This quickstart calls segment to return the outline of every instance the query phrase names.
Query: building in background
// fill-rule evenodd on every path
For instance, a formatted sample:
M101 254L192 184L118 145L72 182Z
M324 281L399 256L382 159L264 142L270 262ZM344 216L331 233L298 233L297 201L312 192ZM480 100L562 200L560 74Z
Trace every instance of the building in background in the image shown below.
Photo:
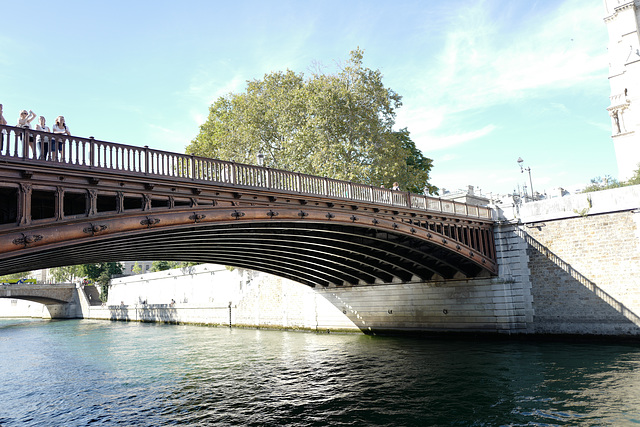
M122 271L124 276L128 276L138 274L146 273L151 271L152 265L152 261L121 261L120 263L122 266ZM136 271L136 268L139 268L139 271Z
M442 191L441 199L446 200L450 200L471 205L482 206L486 206L490 203L490 199L482 194L481 191L476 192L474 186L470 185L465 190L461 189L453 191L450 191L443 188Z
M609 59L609 79L611 90L610 105L607 109L611 118L612 128L612 135L618 168L618 180L623 181L630 179L640 162L640 42L638 29L640 20L640 2L636 0L605 0L605 16L604 21L607 26L609 37L608 53Z

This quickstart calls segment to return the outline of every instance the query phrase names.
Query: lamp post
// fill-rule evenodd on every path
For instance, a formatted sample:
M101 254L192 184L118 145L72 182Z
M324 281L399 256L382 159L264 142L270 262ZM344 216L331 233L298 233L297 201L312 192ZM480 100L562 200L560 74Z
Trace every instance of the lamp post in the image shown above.
M260 150L257 155L257 161L259 166L262 167L264 164L264 155Z
M520 156L517 161L518 165L520 166L521 172L522 174L526 170L528 172L530 181L530 185L531 195L532 201L535 201L534 193L533 188L531 175L531 171L530 167L523 168L523 160ZM526 195L526 190L525 192L525 197Z

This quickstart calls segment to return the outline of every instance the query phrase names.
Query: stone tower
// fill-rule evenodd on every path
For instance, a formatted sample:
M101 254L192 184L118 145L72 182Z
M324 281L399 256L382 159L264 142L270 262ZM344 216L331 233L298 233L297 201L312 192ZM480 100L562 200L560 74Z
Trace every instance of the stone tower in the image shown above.
M607 109L611 117L612 127L612 135L618 166L619 180L623 181L629 179L640 163L640 43L639 34L640 12L640 0L604 0L606 13L605 22L608 28L609 38L608 54L609 58L609 78L611 90L610 105Z

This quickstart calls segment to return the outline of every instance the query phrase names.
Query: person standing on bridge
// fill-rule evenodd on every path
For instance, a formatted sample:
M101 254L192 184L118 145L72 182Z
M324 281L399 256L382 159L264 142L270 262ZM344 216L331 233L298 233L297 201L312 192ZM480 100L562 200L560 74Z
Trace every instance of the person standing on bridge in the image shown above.
M392 188L392 190L397 191L401 190L400 189L398 182L394 182Z
M22 110L19 115L17 126L18 127L31 130L31 122L35 119L36 115L32 110L26 111L28 110ZM29 135L29 146L33 152L34 157L36 157L35 143L34 142L33 135Z
M3 106L4 105L0 104L0 125L2 125L6 126L7 122L3 116ZM0 133L0 154L1 154L3 147L4 134L5 136L7 131L3 129Z
M49 155L49 138L47 137L42 138L40 134L36 138L36 145L39 146L41 151L40 156L41 159L47 159ZM50 128L45 125L46 121L44 116L39 116L39 122L36 126L35 129L39 131L51 132ZM41 143L42 139L44 141Z
M69 130L65 122L65 118L62 116L58 116L55 121L55 123L53 126L53 133L56 134L71 135ZM63 150L64 146L64 139L58 140L58 144L56 148L56 141L52 138L51 152L52 150L52 157L56 156L57 153L60 153L61 156L64 156Z

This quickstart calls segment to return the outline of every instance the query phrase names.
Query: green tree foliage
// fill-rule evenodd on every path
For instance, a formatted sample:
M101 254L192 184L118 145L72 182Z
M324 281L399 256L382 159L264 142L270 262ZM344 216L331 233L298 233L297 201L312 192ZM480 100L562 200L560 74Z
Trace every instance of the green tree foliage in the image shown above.
M132 273L139 274L142 272L142 269L138 262L136 261L132 269Z
M397 177L393 180L401 183L401 189L418 194L438 194L439 189L428 182L429 176L428 174L432 167L433 163L432 159L426 158L409 137L409 133L405 127L398 132L394 132L393 136L398 139L398 142L403 149L407 151L408 155L405 160L405 169L399 173ZM392 182L384 182L390 186Z
M402 105L401 96L383 85L381 71L363 67L363 50L351 51L350 59L333 75L316 71L308 78L291 70L266 74L263 80L248 81L246 93L226 95L216 100L210 108L208 120L201 127L198 135L187 148L187 153L249 164L257 164L258 153L264 154L264 166L374 185L389 185L395 181L400 182L403 189L436 191L428 182L432 161L423 156L410 138L408 129L393 132L397 109Z
M183 268L196 265L200 263L190 262L166 261L152 261L151 272L163 271L176 268Z
M627 181L627 185L640 185L640 164L638 164L638 168L635 171L633 176Z
M104 262L106 263L90 264L86 264L82 265L82 275L93 281L95 285L101 287L101 297L103 301L106 301L108 294L108 285L111 278L114 275L122 274L122 265L117 262Z
M599 176L591 179L591 184L583 189L581 193L585 193L610 189L627 186L636 185L640 185L640 163L638 166L633 175L629 180L621 182L616 179L611 177L607 175L603 178Z
M163 271L171 269L176 268L179 263L174 261L153 261L152 263L151 270L149 271L154 272Z
M50 273L53 279L56 283L71 282L78 278L82 277L83 275L82 265L75 265L71 266L67 266L52 268L50 269Z
M3 281L13 280L17 279L21 279L29 277L31 273L31 271L26 271L28 272L24 272L14 273L6 275L0 276L0 283L3 283Z
M618 180L608 175L604 177L599 176L591 179L591 182L589 186L585 187L582 191L584 193L598 191L615 188L621 187L625 184L619 182Z

